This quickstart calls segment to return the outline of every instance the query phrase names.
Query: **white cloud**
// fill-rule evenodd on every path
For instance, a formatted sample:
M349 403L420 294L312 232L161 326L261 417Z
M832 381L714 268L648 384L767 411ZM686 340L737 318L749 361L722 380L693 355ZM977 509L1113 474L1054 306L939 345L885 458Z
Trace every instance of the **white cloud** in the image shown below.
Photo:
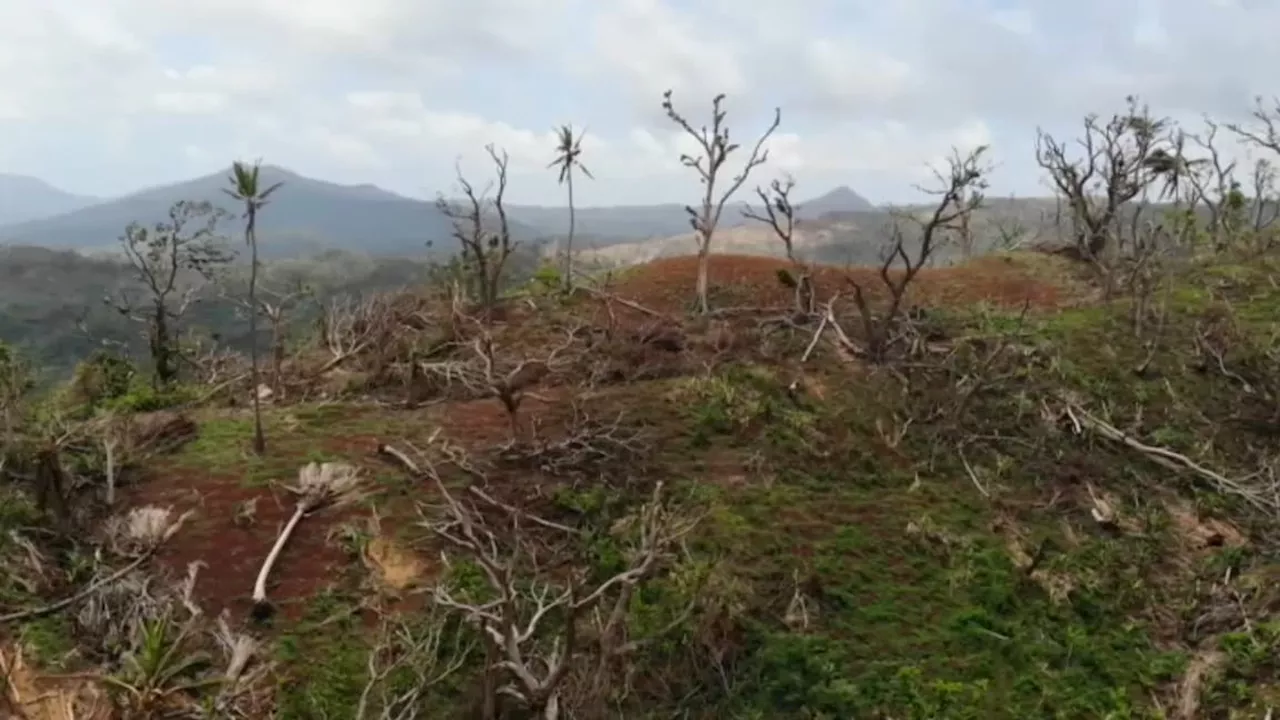
M900 0L890 3L868 0L616 0L607 4L582 0L186 0L0 0L0 133L23 140L7 146L0 170L35 174L73 190L105 194L175 180L198 165L210 170L235 157L259 157L333 180L373 182L423 196L448 187L458 157L469 174L485 171L483 147L492 141L510 153L513 198L555 203L562 193L547 165L553 153L555 125L569 121L588 128L585 161L598 179L581 188L582 202L614 203L682 200L697 192L695 178L677 159L691 144L662 114L658 103L667 88L695 126L706 121L712 94L726 91L730 125L742 159L778 104L784 117L759 181L790 171L808 192L846 183L875 199L902 199L953 146L990 143L999 167L992 192L1039 192L1030 144L1037 126L1074 132L1083 113L1118 111L1126 94L1139 93L1159 111L1194 121L1203 111L1224 119L1245 118L1253 94L1280 94L1272 76L1280 51L1272 36L1280 23L1280 0L1143 0L1133 3L1043 0Z
M819 92L840 104L853 108L863 105L890 101L907 93L912 79L912 68L907 62L864 45L856 38L846 38L838 41L830 38L820 38L810 43L807 48L805 68L816 78Z
M221 93L205 91L177 91L175 92L158 92L153 97L154 106L159 112L178 114L211 114L227 109L227 97Z

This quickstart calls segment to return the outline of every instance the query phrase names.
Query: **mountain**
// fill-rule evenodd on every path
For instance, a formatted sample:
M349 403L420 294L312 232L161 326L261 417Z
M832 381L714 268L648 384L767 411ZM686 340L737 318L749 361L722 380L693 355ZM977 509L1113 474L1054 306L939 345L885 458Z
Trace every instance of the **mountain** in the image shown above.
M802 219L817 219L829 214L838 213L849 213L872 212L878 210L874 204L846 186L841 186L825 194L807 201L799 203L798 215Z
M260 180L264 187L283 181L258 219L262 253L268 257L292 256L307 252L328 249L355 250L378 256L424 254L428 240L439 250L449 251L457 246L451 237L451 223L432 203L401 196L370 185L343 185L305 177L276 166L263 166ZM164 220L170 207L179 200L208 201L239 216L237 204L223 192L227 181L225 171L170 185L156 187L54 216L0 227L0 242L56 248L94 249L113 246L131 222L150 224ZM528 240L538 235L533 229L513 220L511 231L517 239ZM235 235L236 221L224 224L223 232Z
M16 223L67 213L97 203L99 199L65 192L37 178L26 176L0 173L0 225Z
M424 254L428 240L436 250L453 251L457 244L451 237L451 222L430 202L409 198L367 184L345 185L308 178L276 166L263 166L261 180L264 185L284 182L258 220L263 256L282 257L329 249L353 250L380 256ZM148 225L165 220L169 209L177 200L208 201L237 215L239 208L223 191L227 184L225 171L174 184L154 187L109 200L70 196L32 178L15 178L11 193L0 175L0 197L11 196L15 215L10 217L0 202L0 243L89 251L114 249L125 228L133 221ZM669 237L689 232L688 215L683 204L668 204L577 208L577 247L600 248L641 240ZM512 205L507 207L513 237L525 241L565 235L568 223L566 207ZM833 213L874 212L876 207L847 187L842 187L800 204L800 218L815 219ZM720 227L728 229L752 223L740 215L748 196L727 205ZM224 224L223 232L235 235L235 222ZM43 188L42 201L33 188Z

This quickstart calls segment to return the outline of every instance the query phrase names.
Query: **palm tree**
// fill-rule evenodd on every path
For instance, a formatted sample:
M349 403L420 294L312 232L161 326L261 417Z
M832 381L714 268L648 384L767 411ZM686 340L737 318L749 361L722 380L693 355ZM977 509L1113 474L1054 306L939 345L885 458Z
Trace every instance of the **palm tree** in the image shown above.
M256 234L256 223L258 211L267 204L269 197L284 183L278 182L264 189L260 187L259 177L261 164L260 159L251 165L238 161L234 162L229 180L230 187L223 190L226 194L243 204L245 224L244 232L245 242L251 251L251 266L248 293L252 382L253 389L252 393L255 429L253 448L259 455L265 451L265 441L260 412L257 322L258 310L256 295L258 265L258 248Z
M564 254L562 287L565 292L571 291L573 286L572 276L573 266L573 244L576 216L574 200L573 175L575 167L589 178L594 179L587 168L580 163L582 133L575 134L571 125L562 125L557 132L556 158L547 166L559 168L559 183L567 186L569 212L569 225Z

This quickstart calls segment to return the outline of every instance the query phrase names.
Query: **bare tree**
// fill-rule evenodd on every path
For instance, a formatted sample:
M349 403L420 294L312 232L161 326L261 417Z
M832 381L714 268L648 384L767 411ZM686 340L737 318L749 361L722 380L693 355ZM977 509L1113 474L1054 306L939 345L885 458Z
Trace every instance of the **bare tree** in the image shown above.
M798 207L791 202L790 195L796 184L794 178L787 176L785 180L773 179L768 191L757 186L756 191L763 209L763 214L748 207L743 212L744 217L768 225L783 245L787 259L791 263L793 275L783 280L793 288L796 313L811 316L815 311L816 300L811 267L796 256L794 245L794 236L797 225Z
M705 314L710 311L708 293L708 266L711 243L725 205L745 182L753 169L767 162L768 152L764 147L768 139L780 124L780 108L775 108L773 121L758 139L741 171L730 179L723 191L718 193L717 185L726 162L739 145L731 142L729 128L725 123L726 111L721 107L726 95L720 93L712 100L712 120L710 130L705 125L695 130L687 119L674 108L671 90L664 92L662 107L668 117L696 142L700 153L697 158L683 153L680 159L682 164L695 170L703 187L703 196L699 207L686 206L698 245L697 300L700 312Z
M1079 140L1081 155L1073 158L1066 145L1042 130L1037 134L1037 162L1049 175L1059 195L1066 201L1076 254L1097 268L1111 291L1108 255L1123 249L1115 247L1123 241L1124 209L1163 177L1167 183L1175 181L1183 168L1175 167L1168 152L1170 121L1166 118L1154 118L1146 106L1140 106L1136 97L1127 98L1127 109L1103 123L1095 114L1084 118L1084 135Z
M268 203L271 195L283 185L282 181L264 188L260 184L260 161L250 165L238 161L232 164L232 172L229 178L230 187L223 190L227 195L243 204L244 232L245 243L251 249L251 259L248 295L251 369L253 390L252 397L254 417L254 432L253 449L259 454L265 451L265 438L262 425L260 407L260 388L257 327L258 309L256 298L257 282L259 267L256 229L258 212Z
M1248 145L1270 153L1280 158L1280 98L1272 98L1269 106L1260 95L1256 99L1252 115L1255 126L1249 127L1239 124L1228 124L1225 126ZM1276 192L1276 180L1275 159L1263 159L1256 160L1252 177L1253 203L1252 221L1255 232L1261 234L1272 226L1280 215L1280 199Z
M486 395L497 399L508 414L510 437L512 444L520 440L519 410L528 392L558 367L565 364L563 353L574 345L576 338L576 328L567 332L564 341L547 351L541 358L522 357L518 361L503 357L491 333L482 327L472 343L472 349L480 364L479 381L479 390Z
M436 199L436 207L452 222L454 238L458 241L486 323L491 322L500 296L506 263L518 245L511 237L504 201L508 177L508 154L504 151L499 153L492 144L485 148L496 170L496 191L492 200L488 200L463 176L460 166L457 170L457 179L464 197L464 203L450 201L442 195ZM490 229L487 219L490 207L496 216L497 229Z
M330 352L331 358L314 374L321 375L373 347L386 333L391 321L391 310L380 298L359 299L348 297L339 297L322 306L321 314L318 320L320 343Z
M125 255L148 297L138 301L123 291L118 299L104 298L105 302L125 317L145 326L153 368L153 382L158 387L166 386L176 379L179 371L179 325L195 297L197 285L188 282L192 275L207 280L214 268L229 261L232 256L223 239L216 234L217 223L225 216L209 202L178 201L169 210L167 222L160 222L149 228L135 223L129 225L120 240Z
M556 158L548 165L559 169L558 180L561 184L566 185L568 198L569 225L564 251L564 260L562 270L562 289L567 293L573 290L573 245L576 221L576 212L573 179L575 169L590 179L594 179L590 172L580 161L583 135L575 133L571 125L563 125L558 129L557 138Z
M1202 161L1197 161L1187 177L1194 190L1190 208L1193 212L1198 204L1203 204L1208 214L1207 230L1215 251L1222 251L1231 240L1237 237L1245 222L1245 202L1240 185L1234 178L1236 161L1225 161L1217 143L1220 125L1205 117L1206 131L1204 135L1190 134L1185 135L1206 154Z
M1253 128L1236 123L1229 123L1225 126L1247 143L1261 149L1267 150L1280 156L1280 98L1272 98L1270 108L1262 96L1257 96L1251 115L1256 124Z
M863 285L847 275L845 280L852 288L866 338L865 354L874 362L882 362L887 359L903 307L903 303L907 290L920 271L927 266L939 247L984 200L986 170L981 161L987 147L982 145L964 156L954 151L946 175L936 169L934 173L940 183L940 188L925 191L939 198L925 220L908 218L919 225L919 238L913 252L907 248L907 235L900 222L893 223L891 237L879 270L879 278L889 294L887 308L879 315L871 307ZM831 309L834 305L829 303L828 320L833 321ZM838 325L832 322L838 333L843 336Z
M417 476L432 479L444 505L435 512L422 508L423 526L480 568L486 581L488 600L461 597L444 585L437 585L432 596L436 605L459 613L479 630L487 649L482 718L497 718L499 697L508 697L542 720L558 720L562 715L566 679L591 669L586 682L588 694L607 693L609 674L619 661L685 621L693 606L649 638L628 638L630 602L638 585L654 576L671 558L700 520L673 512L663 498L661 482L656 486L650 499L629 522L634 540L626 555L626 569L597 583L588 582L586 569L559 567L552 576L531 530L535 526L576 537L576 530L531 515L496 500L477 487L465 498L455 497L429 461L415 461L391 446L380 448ZM583 633L582 625L592 620L590 633Z
M1251 178L1251 196L1253 201L1251 224L1254 233L1260 235L1270 228L1280 217L1280 196L1277 192L1277 173L1275 163L1267 158L1260 158L1255 161Z

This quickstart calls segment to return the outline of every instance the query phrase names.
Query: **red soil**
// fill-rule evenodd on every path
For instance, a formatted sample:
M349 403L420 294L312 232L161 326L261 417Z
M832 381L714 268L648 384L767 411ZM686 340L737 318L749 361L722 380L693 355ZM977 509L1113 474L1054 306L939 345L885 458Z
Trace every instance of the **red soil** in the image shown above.
M206 612L215 614L227 607L239 618L246 615L256 574L280 530L293 512L294 501L285 490L243 487L239 473L201 470L164 463L151 468L150 476L133 489L131 502L197 510L196 516L158 555L159 564L181 576L191 562L204 561L197 585L197 598ZM1029 301L1034 308L1053 308L1066 301L1067 292L1000 258L986 258L961 267L923 270L910 290L910 302L929 305L989 302L1018 308ZM352 561L327 537L333 527L364 512L356 508L327 508L301 521L281 556L267 594L289 616L295 616L301 603L332 585L340 585ZM443 429L443 437L468 449L491 447L509 437L508 417L495 399L441 404L418 412L404 412L405 431L414 438L428 435L435 426ZM696 280L696 257L662 259L626 273L612 291L618 296L679 319L690 305ZM753 256L715 255L710 258L710 283L748 304L784 308L792 303L792 292L781 284L776 273L789 265L783 260ZM387 472L385 463L374 455L379 442L398 443L402 438L335 432L317 448L371 471ZM527 433L531 418L540 418L549 434L558 431L569 410L562 387L539 387L537 397L527 395L521 413ZM852 293L847 277L859 282L873 298L884 293L876 269L827 267L816 270L819 294ZM247 527L236 526L234 518L241 502L258 497L255 522ZM513 495L538 491L533 478L521 476L519 483L505 483ZM539 329L512 316L511 323L521 343L526 328L534 345ZM296 452L295 468L307 462L306 452L278 447L275 452ZM617 314L628 313L647 324L655 319L616 307ZM277 481L292 482L292 476L280 476Z
M1034 308L1056 307L1063 299L1061 289L1036 278L1001 258L991 256L958 267L922 270L909 288L910 301L925 305L938 305L986 301L1001 305L1018 307L1029 301ZM677 313L688 307L693 297L697 274L697 257L688 256L656 260L625 274L614 289L617 295L661 312ZM759 256L733 255L712 255L709 260L708 276L710 285L732 291L735 297L749 297L753 305L785 307L791 303L792 291L781 284L777 272L791 267L785 260ZM855 281L871 296L883 295L883 285L876 268L819 266L814 274L820 296L829 297L834 291L849 295L853 290L847 279Z
M178 576L184 575L190 562L203 562L196 584L196 600L207 613L216 614L227 608L236 617L245 617L252 606L251 594L258 572L282 528L295 510L294 498L284 489L244 487L240 475L202 471L171 466L158 468L131 493L131 505L172 506L176 513L192 509L196 512L180 532L162 547L155 560L164 568ZM324 508L304 518L296 527L275 566L268 584L267 597L288 617L296 617L301 608L298 604L339 583L351 560L327 535L339 524L363 514L357 506ZM237 525L234 519L243 502L257 498L253 524ZM351 448L350 438L335 438L336 443ZM354 452L347 460L368 466ZM279 477L280 482L293 483L294 477ZM306 458L299 457L296 465L306 464Z

